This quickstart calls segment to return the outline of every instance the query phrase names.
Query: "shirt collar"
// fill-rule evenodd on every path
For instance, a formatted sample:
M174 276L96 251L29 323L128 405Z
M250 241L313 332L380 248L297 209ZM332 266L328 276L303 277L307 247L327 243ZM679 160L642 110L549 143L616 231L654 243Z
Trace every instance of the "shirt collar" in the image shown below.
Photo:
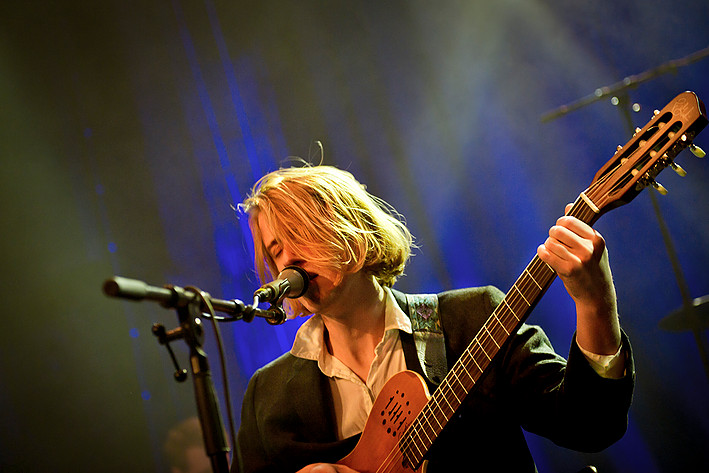
M321 315L314 314L297 331L293 346L290 352L293 356L311 360L321 360L330 355L324 349L324 325ZM387 287L383 287L386 297L385 320L385 338L394 330L400 330L410 334L412 333L412 325L409 318L400 307L393 295L392 291Z

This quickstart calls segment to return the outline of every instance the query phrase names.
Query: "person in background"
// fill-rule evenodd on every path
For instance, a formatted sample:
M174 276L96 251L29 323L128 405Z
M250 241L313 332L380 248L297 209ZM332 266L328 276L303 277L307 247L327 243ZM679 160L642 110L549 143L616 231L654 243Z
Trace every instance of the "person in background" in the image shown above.
M171 473L212 473L211 463L206 453L202 431L199 420L196 416L188 418L169 430L164 445L164 452L169 464Z

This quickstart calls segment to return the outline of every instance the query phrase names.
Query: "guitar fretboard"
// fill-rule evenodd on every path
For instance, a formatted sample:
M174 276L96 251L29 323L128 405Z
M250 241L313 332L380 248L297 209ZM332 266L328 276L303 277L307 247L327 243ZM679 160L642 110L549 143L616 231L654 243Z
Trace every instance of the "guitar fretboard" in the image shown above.
M554 270L536 255L527 266L454 365L400 440L399 446L407 465L418 466L436 438L461 405L465 398L513 333L514 334L557 276ZM587 198L579 197L568 214L590 224L598 217Z

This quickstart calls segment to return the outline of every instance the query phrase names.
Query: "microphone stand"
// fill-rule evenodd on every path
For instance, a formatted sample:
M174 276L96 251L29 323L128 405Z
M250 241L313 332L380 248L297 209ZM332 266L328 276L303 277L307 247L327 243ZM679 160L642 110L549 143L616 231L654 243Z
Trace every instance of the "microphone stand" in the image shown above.
M201 300L194 298L186 304L175 306L180 324L176 336L183 338L189 347L190 351L189 359L193 375L194 392L203 434L207 455L209 456L214 473L228 472L229 465L227 456L229 449L226 440L224 426L222 420L206 354L203 349L204 333L200 318L201 312ZM157 338L162 344L161 336Z
M612 85L598 88L593 93L542 115L541 122L547 122L579 109L610 95L612 103L619 107L629 132L632 136L634 129L631 114L631 107L628 90L668 72L675 72L680 67L686 66L709 56L709 46L682 58L669 61L642 73L630 76ZM662 215L655 193L655 189L651 188L648 193L661 231L666 249L677 280L683 303L678 315L683 317L692 331L697 345L707 379L709 380L709 358L705 349L701 330L702 324L696 308L697 304L691 299L689 290L681 269L668 228ZM709 296L697 299L697 301L703 300Z
M187 370L180 368L169 342L180 339L184 339L189 348L190 367L192 371L195 396L206 449L214 473L229 473L229 464L227 455L230 450L226 440L224 424L222 420L206 353L203 349L204 331L201 319L205 310L209 310L209 317L215 320L228 321L243 320L250 323L256 316L266 318L270 324L281 324L287 319L283 309L274 305L267 311L234 299L229 301L217 299L195 288L183 288L176 286L153 287L141 281L116 276L104 282L103 289L104 293L109 296L137 301L150 300L160 303L163 307L176 309L179 323L179 327L168 331L161 324L155 324L152 329L160 344L165 345L175 366L175 380L182 383L187 377ZM228 318L215 318L215 309L233 316Z

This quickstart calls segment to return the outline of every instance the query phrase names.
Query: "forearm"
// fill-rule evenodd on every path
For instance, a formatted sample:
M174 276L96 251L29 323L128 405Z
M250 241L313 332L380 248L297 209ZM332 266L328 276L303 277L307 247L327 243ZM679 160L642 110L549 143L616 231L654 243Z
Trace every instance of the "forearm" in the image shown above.
M582 349L598 355L614 355L618 350L621 343L621 333L615 299L615 291L610 291L613 293L606 296L603 300L585 304L577 302L576 306L577 318L577 342Z

